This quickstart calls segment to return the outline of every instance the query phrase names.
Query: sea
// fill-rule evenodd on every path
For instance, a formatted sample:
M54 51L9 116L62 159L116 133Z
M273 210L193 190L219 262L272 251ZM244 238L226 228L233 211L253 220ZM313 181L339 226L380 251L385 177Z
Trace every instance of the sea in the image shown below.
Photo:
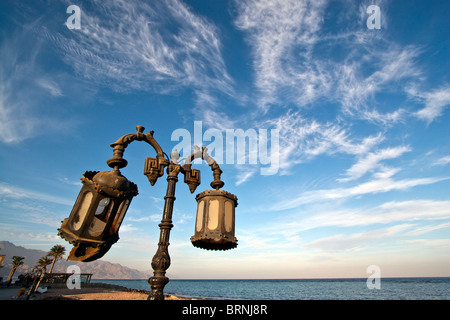
M164 293L187 297L201 298L215 300L450 300L450 277L440 278L432 277L424 278L381 278L376 287L367 279L358 278L354 279L317 279L247 280L185 280L171 279L164 289ZM98 282L119 285L132 289L151 290L147 280L121 280L91 279L92 283Z

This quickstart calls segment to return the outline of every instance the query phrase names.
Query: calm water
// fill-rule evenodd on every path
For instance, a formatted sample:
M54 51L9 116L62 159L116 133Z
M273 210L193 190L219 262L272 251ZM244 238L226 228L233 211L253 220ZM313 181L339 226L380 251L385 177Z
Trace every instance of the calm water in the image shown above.
M164 292L182 296L201 297L212 299L253 300L333 300L337 299L346 300L425 300L450 300L450 278L381 278L381 289L367 289L366 279L309 279L287 280L171 280L166 286ZM147 280L92 280L92 282L100 282L114 284L135 289L151 290Z

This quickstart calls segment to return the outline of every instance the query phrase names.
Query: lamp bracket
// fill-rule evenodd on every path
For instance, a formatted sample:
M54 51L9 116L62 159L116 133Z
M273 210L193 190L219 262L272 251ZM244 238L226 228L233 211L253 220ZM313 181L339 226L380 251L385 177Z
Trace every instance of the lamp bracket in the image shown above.
M208 149L205 147L200 148L195 145L194 147L194 151L191 155L184 159L185 162L183 166L181 166L181 171L185 176L184 182L188 184L192 194L200 183L200 171L196 169L191 169L193 159L202 158L211 168L213 172L213 176L214 180L210 183L211 187L217 190L224 186L224 182L220 180L222 171L216 161L207 153ZM172 163L175 162L180 158L178 153L175 149L171 154Z
M144 134L145 127L141 126L136 126L137 132L132 134L128 134L121 137L115 142L110 145L113 147L113 158L107 160L107 164L112 168L122 168L127 165L127 161L122 157L126 147L132 142L135 141L144 141L151 145L157 154L155 163L152 162L150 167L156 170L151 174L159 173L164 171L164 167L168 165L169 161L164 157L164 153L159 145L153 137L154 131L150 131L146 134ZM147 164L146 167L147 170Z

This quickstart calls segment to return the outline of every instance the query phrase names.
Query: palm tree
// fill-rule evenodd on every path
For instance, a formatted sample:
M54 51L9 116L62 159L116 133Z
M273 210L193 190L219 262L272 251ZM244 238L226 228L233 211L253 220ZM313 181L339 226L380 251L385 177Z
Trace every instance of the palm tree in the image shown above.
M51 259L47 256L46 256L39 259L35 267L38 270L40 270L41 274L37 284L36 285L35 289L34 287L34 292L35 292L43 278L44 278L47 266L52 263L52 259Z
M52 247L47 255L53 257L53 262L52 260L51 266L49 272L51 274L53 270L54 266L56 262L57 261L62 258L62 257L65 253L66 250L64 246L60 245L56 245Z
M12 259L12 268L7 279L7 286L9 286L11 282L13 276L18 267L24 264L24 263L22 260L26 258L19 256L13 256Z

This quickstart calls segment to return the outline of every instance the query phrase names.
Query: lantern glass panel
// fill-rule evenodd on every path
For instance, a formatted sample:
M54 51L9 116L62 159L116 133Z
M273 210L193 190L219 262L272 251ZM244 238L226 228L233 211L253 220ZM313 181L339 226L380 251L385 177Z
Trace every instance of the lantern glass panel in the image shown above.
M99 203L88 231L91 236L98 236L102 234L111 214L111 212L114 206L114 201L109 198L103 198Z
M130 200L126 199L127 200L123 200L121 204L117 215L113 224L112 230L115 234L119 228L121 224L129 206L130 202Z
M109 203L111 202L111 199L109 198L103 198L99 203L95 213L95 216L101 216L105 213Z
M199 232L202 230L203 225L204 207L204 201L200 201L199 205L198 203L197 214L196 231Z
M106 222L104 222L99 219L94 217L94 218L89 227L88 231L91 236L99 236L103 231L106 225Z
M208 225L208 229L213 230L214 230L218 227L219 219L219 201L217 200L210 200L209 205Z
M75 231L79 230L83 223L91 203L93 196L94 195L90 192L86 192L83 196L82 200L80 201L80 205L72 221L72 226Z
M232 225L233 219L233 208L234 206L231 201L226 201L225 204L225 218L224 216L225 229L227 232L231 232L233 227L233 223Z

